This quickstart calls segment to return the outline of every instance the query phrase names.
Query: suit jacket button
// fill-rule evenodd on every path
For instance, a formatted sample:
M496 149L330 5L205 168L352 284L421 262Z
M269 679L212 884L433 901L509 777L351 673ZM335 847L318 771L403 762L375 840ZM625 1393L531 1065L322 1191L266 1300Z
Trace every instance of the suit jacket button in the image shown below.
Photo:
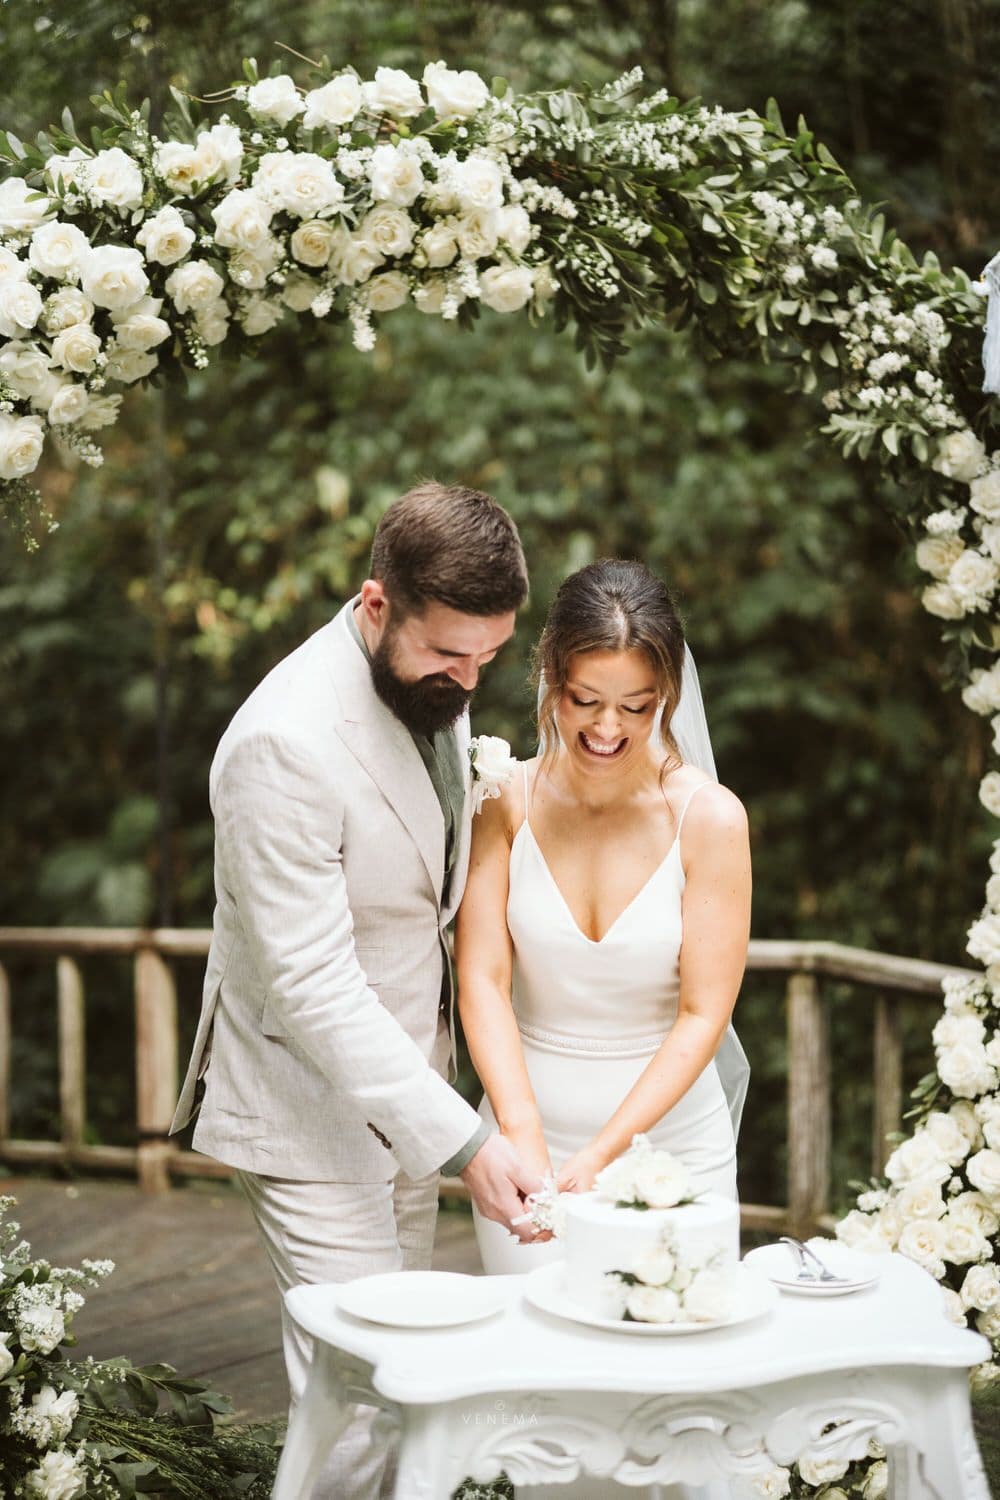
M375 1127L371 1122L366 1122L367 1127L384 1147L390 1151L392 1148L391 1143L382 1132Z

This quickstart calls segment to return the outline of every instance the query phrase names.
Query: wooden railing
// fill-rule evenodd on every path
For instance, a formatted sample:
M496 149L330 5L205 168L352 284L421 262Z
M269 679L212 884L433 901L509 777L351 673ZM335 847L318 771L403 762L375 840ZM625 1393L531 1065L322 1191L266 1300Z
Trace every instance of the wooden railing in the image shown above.
M230 1170L209 1158L179 1147L167 1136L178 1085L177 999L172 963L184 958L205 959L212 934L207 930L144 929L0 928L0 1160L14 1166L56 1165L134 1173L144 1191L164 1192L174 1176L227 1177ZM963 971L932 963L824 942L756 940L749 945L748 972L786 974L786 1017L788 1056L788 1136L787 1202L783 1205L742 1204L743 1227L801 1234L830 1225L831 1089L828 1020L820 983L821 976L848 981L875 994L873 1010L874 1101L871 1170L878 1176L885 1161L885 1136L900 1127L903 1078L899 1001L906 995L938 999L944 975ZM136 1085L136 1144L129 1147L86 1143L85 987L80 960L95 955L118 955L132 958ZM58 1033L60 1140L48 1141L17 1139L10 1135L11 997L5 957L16 953L54 962ZM461 1179L444 1179L441 1190L448 1196L468 1196Z

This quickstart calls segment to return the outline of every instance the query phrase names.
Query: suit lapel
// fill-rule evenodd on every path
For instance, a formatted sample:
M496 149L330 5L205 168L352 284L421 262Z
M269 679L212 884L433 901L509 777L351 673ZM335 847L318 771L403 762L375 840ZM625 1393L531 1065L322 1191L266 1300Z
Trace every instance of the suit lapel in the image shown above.
M463 773L464 796L462 814L456 834L457 841L450 885L448 909L444 915L446 921L451 919L461 900L467 875L471 840L472 805L471 788L472 784L471 769L468 752L471 736L469 717L466 712L455 725L455 735L459 758Z
M334 621L332 666L344 719L334 726L340 738L372 779L414 841L427 870L436 898L439 902L444 874L444 823L440 803L411 735L378 697L373 688L369 665L347 625L347 613L355 606L353 599Z

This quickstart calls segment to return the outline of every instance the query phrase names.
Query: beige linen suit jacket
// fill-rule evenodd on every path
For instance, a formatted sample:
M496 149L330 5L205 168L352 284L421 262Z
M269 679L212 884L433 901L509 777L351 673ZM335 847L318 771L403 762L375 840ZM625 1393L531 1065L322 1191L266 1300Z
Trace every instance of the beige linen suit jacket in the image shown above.
M359 1182L388 1180L399 1166L412 1178L434 1171L463 1147L480 1124L477 1114L445 1080L454 1052L453 1013L442 1019L443 933L462 894L468 863L471 797L460 827L448 907L440 906L445 853L441 806L410 734L375 694L367 661L347 625L352 603L273 669L238 711L219 744L209 779L215 830L216 907L199 1027L172 1129L181 1129L195 1112L198 1078L204 1073L205 1091L194 1136L195 1148L241 1170L298 1180ZM466 717L455 727L463 763L470 735Z

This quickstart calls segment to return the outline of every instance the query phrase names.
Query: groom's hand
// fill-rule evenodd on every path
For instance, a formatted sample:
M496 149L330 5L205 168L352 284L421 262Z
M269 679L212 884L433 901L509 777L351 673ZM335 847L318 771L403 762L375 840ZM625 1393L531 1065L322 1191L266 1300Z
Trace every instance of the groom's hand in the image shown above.
M524 1166L511 1144L500 1135L491 1135L460 1173L481 1215L501 1224L524 1243L535 1243L539 1237L530 1222L516 1223L511 1222L526 1213L525 1199L528 1194L539 1190L542 1185L542 1177Z

